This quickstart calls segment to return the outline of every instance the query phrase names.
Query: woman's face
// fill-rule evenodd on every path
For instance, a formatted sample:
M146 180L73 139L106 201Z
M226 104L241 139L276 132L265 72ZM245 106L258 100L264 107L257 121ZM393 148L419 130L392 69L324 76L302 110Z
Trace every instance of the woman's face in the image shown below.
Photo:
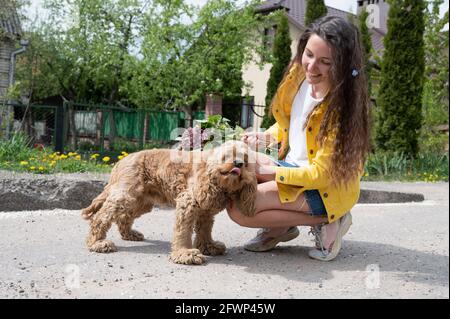
M330 46L321 38L318 35L314 34L310 36L302 56L302 65L306 74L306 79L309 84L315 85L328 86L330 82L330 72L332 60L332 52Z

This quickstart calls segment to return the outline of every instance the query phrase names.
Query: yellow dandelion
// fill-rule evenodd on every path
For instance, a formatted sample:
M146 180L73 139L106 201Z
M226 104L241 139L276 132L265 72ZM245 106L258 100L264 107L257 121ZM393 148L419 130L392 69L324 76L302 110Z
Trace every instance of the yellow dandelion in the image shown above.
M28 165L28 162L26 161L21 161L20 164L21 165L23 166Z
M35 170L36 169L35 166L30 166L29 169L31 170Z
M52 167L56 165L56 161L50 161L52 162L48 165Z
M129 155L127 152L123 151L120 153L125 157Z
M119 155L118 158L118 160L121 160L125 157L123 155Z
M66 159L69 157L67 155L63 154L60 156L60 159Z
M102 161L105 162L105 163L110 161L110 157L106 156L104 157L103 157Z
M39 166L38 170L39 168L39 171L43 171L45 168L43 166Z
M76 155L75 158L77 160L81 160L81 156L80 155Z

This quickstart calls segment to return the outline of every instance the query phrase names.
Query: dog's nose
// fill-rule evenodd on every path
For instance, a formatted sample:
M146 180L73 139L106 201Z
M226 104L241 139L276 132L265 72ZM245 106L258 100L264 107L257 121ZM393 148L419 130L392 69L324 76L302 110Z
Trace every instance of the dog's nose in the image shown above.
M235 167L241 168L244 164L244 162L240 160L235 160L233 163Z

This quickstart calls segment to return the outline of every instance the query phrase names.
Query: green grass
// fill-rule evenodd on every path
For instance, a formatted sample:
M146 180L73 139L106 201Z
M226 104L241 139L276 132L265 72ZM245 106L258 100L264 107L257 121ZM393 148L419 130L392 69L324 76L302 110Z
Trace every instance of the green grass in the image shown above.
M65 154L53 153L44 149L42 150L32 150L28 157L17 160L4 160L0 158L0 169L9 170L19 172L25 172L39 174L69 173L84 172L88 172L109 173L112 167L112 159L106 162L102 162L101 158L87 158L83 157L79 154L70 152Z
M412 159L400 153L379 153L370 155L366 163L363 181L420 181L431 182L448 181L449 165L449 158L448 154L423 153L418 155L417 158Z
M12 161L23 160L33 155L33 151L30 147L31 141L27 136L19 133L15 133L9 141L0 140L0 161Z
M40 174L67 173L82 172L96 172L105 173L110 172L112 163L118 160L117 158L111 158L107 161L103 161L103 157L97 156L93 158L89 155L83 155L73 152L63 154L55 153L48 149L44 148L39 149L31 147L30 140L22 134L17 133L8 141L0 141L0 169L22 172L26 172Z
M50 149L40 149L32 148L29 138L21 134L16 134L8 141L0 141L0 169L22 172L29 172L39 174L90 172L109 173L113 164L134 150L130 144L122 143L125 150L100 154L70 152L63 154L53 153ZM367 161L363 178L364 181L422 181L429 182L448 181L449 163L449 154L438 154L430 152L420 154L414 159L409 158L403 154L395 153L379 153L370 155ZM146 144L146 149L161 147L161 144Z
M94 150L90 150L82 149L78 151L67 152L62 154L53 152L52 150L44 148L38 149L32 147L30 139L21 133L17 133L8 141L0 141L0 169L21 172L26 172L38 174L68 173L87 172L109 173L115 163L132 152L139 150L137 143L126 142L122 141L114 146L117 151L105 152L101 153ZM164 144L151 141L145 144L145 149L165 147L170 147L170 144Z

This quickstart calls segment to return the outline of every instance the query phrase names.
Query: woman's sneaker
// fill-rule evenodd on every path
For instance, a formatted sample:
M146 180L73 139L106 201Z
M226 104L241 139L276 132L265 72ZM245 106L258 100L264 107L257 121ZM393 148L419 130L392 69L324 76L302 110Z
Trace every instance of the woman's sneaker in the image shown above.
M347 233L352 223L352 217L350 212L341 217L341 219L335 222L339 223L337 232L336 237L334 241L331 245L331 250L325 249L324 244L327 235L324 226L316 226L311 229L311 233L316 236L315 237L316 248L309 251L309 257L317 260L326 261L330 261L334 259L338 254L341 248L342 244L342 240L343 236Z
M275 237L270 237L266 235L271 229L262 229L258 232L256 237L252 239L244 245L244 249L255 252L263 252L271 250L280 242L286 242L295 239L299 234L299 229L296 226L288 228L287 232Z

